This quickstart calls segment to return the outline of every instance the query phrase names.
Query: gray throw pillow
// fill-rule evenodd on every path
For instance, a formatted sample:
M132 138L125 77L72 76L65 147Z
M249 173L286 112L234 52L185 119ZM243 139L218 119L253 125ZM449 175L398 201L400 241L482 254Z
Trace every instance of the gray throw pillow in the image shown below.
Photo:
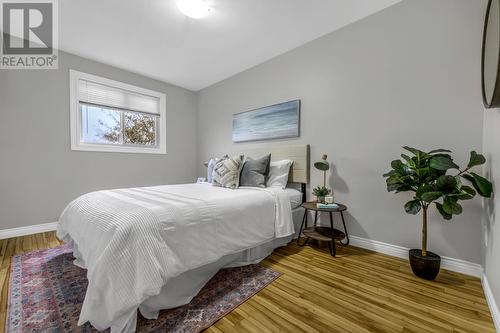
M243 166L240 177L240 186L244 186L259 187L263 188L266 187L266 179L269 172L270 161L271 159L271 154L270 154L258 159L247 158Z

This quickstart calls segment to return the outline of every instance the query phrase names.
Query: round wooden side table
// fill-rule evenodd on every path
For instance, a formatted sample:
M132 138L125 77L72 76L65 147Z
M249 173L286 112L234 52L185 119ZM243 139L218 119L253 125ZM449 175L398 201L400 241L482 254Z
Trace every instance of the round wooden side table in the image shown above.
M342 246L347 246L349 243L349 237L344 218L343 212L347 210L346 206L342 204L336 203L338 206L334 208L317 208L317 201L303 203L302 206L305 210L297 242L298 246L304 246L308 243L309 239L315 239L315 240L328 242L330 253L334 258L336 255L336 240L338 240ZM325 212L329 213L330 223L330 227L321 226L317 226L318 212ZM342 231L334 228L333 217L333 213L340 213L344 230ZM308 227L308 211L315 211L314 225L312 227ZM300 244L300 236L303 234L306 238L303 244ZM342 242L343 238L347 241Z

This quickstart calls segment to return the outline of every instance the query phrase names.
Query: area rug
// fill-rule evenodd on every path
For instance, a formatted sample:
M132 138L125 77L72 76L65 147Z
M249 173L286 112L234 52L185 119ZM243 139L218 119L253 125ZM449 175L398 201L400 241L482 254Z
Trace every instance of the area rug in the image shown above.
M87 287L86 270L73 265L72 247L65 245L56 248L32 252L13 257L10 284L7 332L14 333L39 332L98 332L88 323L80 327L76 326ZM189 304L174 309L161 311L158 320L148 320L138 315L137 332L199 332L208 327L276 279L280 273L258 265L250 265L245 267L223 269L215 275Z

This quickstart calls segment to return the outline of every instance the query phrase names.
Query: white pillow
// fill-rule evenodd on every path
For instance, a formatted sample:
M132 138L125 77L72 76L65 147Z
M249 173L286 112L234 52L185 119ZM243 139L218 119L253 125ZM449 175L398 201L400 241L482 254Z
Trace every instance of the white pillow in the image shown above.
M279 161L274 161L270 163L270 167L268 177L266 184L266 187L280 187L285 190L288 180L290 168L293 163L293 160L281 160Z
M207 181L208 183L212 183L213 177L213 171L215 167L215 165L219 160L219 158L211 158L208 163L207 170Z

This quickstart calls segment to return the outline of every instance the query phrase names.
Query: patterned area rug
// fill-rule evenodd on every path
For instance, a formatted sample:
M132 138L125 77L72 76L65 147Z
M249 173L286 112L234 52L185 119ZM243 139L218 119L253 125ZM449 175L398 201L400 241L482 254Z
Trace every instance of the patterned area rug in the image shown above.
M87 286L86 271L74 265L71 247L65 245L55 248L13 256L9 296L9 317L7 323L7 332L13 333L38 332L97 332L89 323L78 328L77 323ZM208 327L229 312L276 279L280 273L258 265L250 265L244 267L224 269L218 272L189 304L174 309L161 311L158 320L148 320L138 315L137 332L198 332Z

